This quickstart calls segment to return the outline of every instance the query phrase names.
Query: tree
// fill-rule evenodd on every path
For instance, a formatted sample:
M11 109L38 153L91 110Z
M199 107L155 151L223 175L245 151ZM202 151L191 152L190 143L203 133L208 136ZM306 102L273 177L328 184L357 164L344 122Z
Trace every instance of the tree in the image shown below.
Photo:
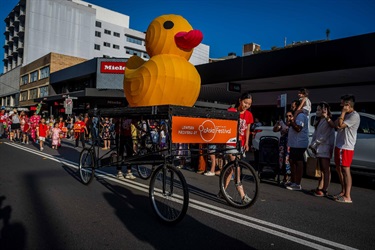
M326 40L331 40L329 39L330 33L330 29L326 29Z

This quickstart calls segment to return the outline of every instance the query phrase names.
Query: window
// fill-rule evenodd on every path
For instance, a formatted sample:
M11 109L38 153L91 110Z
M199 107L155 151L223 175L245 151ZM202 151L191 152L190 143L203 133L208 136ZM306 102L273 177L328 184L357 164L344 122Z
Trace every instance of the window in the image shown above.
M137 45L142 45L142 40L137 38L126 36L126 41L132 43L139 44Z
M143 53L143 58L150 59L149 55L147 53Z
M103 58L110 58L110 56L108 55L103 55Z
M110 47L110 43L105 42L102 44L106 47Z
M48 86L43 86L45 87L40 87L40 93L39 97L43 97L48 96Z
M30 76L30 82L34 82L38 80L38 71L35 71L31 73Z
M111 31L110 30L106 30L105 28L104 33L110 35L111 35Z
M94 46L95 51L96 50L100 50L100 45L96 44Z
M116 37L120 37L120 33L115 32L112 34Z
M97 31L95 31L95 36L97 37L101 37L101 32Z
M97 21L96 22L96 27L102 28L101 27L101 22Z
M372 119L365 116L361 116L360 119L360 125L358 129L358 133L363 134L375 134L375 120Z
M115 49L119 49L121 47L118 45L113 44L113 48Z
M142 53L141 51L140 51L128 48L126 48L126 54L135 55L139 56L140 58Z
M50 70L49 66L45 67L40 70L40 79L43 79L49 77Z
M21 84L24 85L28 83L29 79L29 75L26 75L22 76L21 80Z
M37 96L38 92L38 89L36 88L31 90L30 91L29 96L29 100L35 99L39 96Z
M20 101L24 101L28 100L28 91L23 91L22 93L21 91L20 97Z

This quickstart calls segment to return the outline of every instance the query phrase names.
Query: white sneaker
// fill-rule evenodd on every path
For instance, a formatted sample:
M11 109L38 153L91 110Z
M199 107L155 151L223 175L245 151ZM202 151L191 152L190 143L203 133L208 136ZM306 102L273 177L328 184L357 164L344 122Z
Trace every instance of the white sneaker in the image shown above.
M123 173L120 171L119 171L116 176L118 179L124 179Z
M292 184L291 185L286 187L288 190L297 191L303 190L302 189L301 185L299 185L294 183Z
M127 173L125 177L127 179L132 179L132 180L137 178L131 173Z
M45 149L42 147L41 146L40 151L43 151Z
M215 173L209 171L203 174L206 176L215 176Z

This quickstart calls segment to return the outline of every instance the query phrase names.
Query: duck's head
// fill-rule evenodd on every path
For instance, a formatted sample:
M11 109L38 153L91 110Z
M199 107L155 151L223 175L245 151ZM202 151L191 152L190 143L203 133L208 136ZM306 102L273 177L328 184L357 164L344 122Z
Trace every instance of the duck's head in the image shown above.
M177 15L170 14L168 15L163 15L158 17L151 22L147 30L146 35L146 50L150 57L160 54L172 54L179 55L189 60L194 48L199 45L203 38L202 32L198 30L193 30L192 26L188 22L188 21L181 16Z

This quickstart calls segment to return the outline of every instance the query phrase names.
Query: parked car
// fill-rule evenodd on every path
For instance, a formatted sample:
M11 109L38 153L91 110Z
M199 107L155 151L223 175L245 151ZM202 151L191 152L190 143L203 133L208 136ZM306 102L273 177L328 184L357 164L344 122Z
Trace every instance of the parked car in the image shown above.
M357 138L353 160L351 167L352 173L369 176L375 176L375 115L367 113L358 112L360 116L361 121L357 133ZM314 124L316 117L315 113L310 113L309 132L309 139L311 143L311 141L313 132L315 131ZM341 112L332 112L332 120L334 121L340 116ZM334 158L332 157L331 161L331 165L334 165ZM311 153L308 149L306 156Z

